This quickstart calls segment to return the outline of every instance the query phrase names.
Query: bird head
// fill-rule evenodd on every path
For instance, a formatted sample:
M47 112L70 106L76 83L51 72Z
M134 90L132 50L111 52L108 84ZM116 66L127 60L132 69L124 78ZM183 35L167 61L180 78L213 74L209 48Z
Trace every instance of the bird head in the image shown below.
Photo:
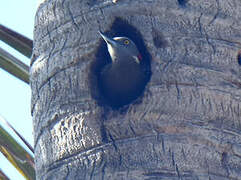
M113 63L114 62L117 60L123 60L128 59L131 57L135 62L139 64L141 60L141 56L134 42L128 38L126 37L117 37L111 38L105 35L101 32L99 30L99 33L106 43L107 43L108 51L111 57Z

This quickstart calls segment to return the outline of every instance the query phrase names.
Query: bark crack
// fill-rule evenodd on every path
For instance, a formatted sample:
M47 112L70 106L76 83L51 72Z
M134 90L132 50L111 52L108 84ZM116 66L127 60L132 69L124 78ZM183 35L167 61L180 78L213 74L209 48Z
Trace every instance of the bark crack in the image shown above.
M216 13L215 13L213 18L208 24L208 26L212 24L213 22L214 24L214 22L217 18L220 13L220 7L219 0L216 0L217 9Z
M90 176L89 180L92 180L94 178L94 174L96 166L96 160L94 159L93 163L92 161L93 165L92 163L91 168Z
M78 25L75 20L75 18L72 13L70 6L70 4L68 1L67 6L68 12L70 16L71 20L75 27L79 30L80 29Z
M178 85L179 84L176 80L175 85L177 93L177 97L178 103L181 97L181 92Z
M227 157L229 155L225 152L224 151L221 155L222 157L221 158L221 162L222 166L225 170L227 174L226 176L229 177L230 176L229 167L228 163L229 165Z

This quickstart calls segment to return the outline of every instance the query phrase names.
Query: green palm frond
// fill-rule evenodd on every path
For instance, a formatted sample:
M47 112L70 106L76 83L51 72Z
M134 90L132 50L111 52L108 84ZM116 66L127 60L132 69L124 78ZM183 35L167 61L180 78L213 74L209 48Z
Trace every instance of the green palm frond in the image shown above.
M0 24L0 40L1 40L12 47L18 51L22 54L28 57L29 58L31 57L33 46L33 41L26 37L4 26Z
M35 179L34 159L32 155L25 150L4 128L0 124L0 151L11 163L26 179L31 180ZM33 41L16 32L0 24L0 40L1 40L29 58L31 57L33 45ZM29 84L29 66L25 64L21 61L0 47L0 67L16 77L21 80L28 84ZM6 125L15 132L18 136L33 153L34 153L33 149L29 143L6 121L0 117L0 120L3 120ZM10 180L0 169L0 180Z
M7 52L1 48L0 49L0 68L2 68L19 79L23 81L28 84L29 84L29 67L25 64Z
M3 172L0 168L0 179L3 180L10 180L7 176L7 174L6 176L4 172L3 174Z
M26 141L28 140L25 140L23 136L18 133L18 131L7 121L2 117L0 115L0 121L1 121L7 125L15 134L19 137L28 148L33 154L34 152L33 147Z
M31 154L30 154L11 136L0 124L0 151L11 163L25 178L30 180L35 179L34 160L34 159Z
M29 58L31 57L33 45L33 41L26 37L4 26L0 24L0 40L1 40L15 49L21 53ZM0 67L24 82L29 84L29 66L28 66L18 59L10 54L6 51L1 48L0 49Z

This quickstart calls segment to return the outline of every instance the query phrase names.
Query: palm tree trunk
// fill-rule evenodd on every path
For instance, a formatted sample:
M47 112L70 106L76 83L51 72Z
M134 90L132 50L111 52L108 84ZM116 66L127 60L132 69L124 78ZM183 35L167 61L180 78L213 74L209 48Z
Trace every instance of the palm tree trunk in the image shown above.
M239 0L220 1L172 0L168 1L160 0L137 0L97 1L54 0L46 1L40 5L36 15L34 35L34 49L31 70L32 110L34 126L36 171L38 179L128 179L135 180L150 179L181 180L201 179L217 179L222 180L241 179L241 83L240 79L241 75L240 67L236 58L240 47L241 35L240 10L241 4ZM107 31L114 35L125 31L125 23L137 29L140 34L151 57L151 65L152 75L143 95L138 101L122 109L114 110L98 103L98 98L102 96L96 92L96 78L93 72L94 63L103 56L103 44L97 30Z

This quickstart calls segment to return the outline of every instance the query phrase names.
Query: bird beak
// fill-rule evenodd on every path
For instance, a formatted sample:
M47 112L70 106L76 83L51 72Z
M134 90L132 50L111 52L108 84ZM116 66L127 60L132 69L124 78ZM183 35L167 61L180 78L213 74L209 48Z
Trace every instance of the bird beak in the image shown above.
M115 47L117 43L116 43L114 39L113 41L113 39L108 37L105 35L100 31L98 31L101 36L105 41L105 42L113 47L114 45Z

